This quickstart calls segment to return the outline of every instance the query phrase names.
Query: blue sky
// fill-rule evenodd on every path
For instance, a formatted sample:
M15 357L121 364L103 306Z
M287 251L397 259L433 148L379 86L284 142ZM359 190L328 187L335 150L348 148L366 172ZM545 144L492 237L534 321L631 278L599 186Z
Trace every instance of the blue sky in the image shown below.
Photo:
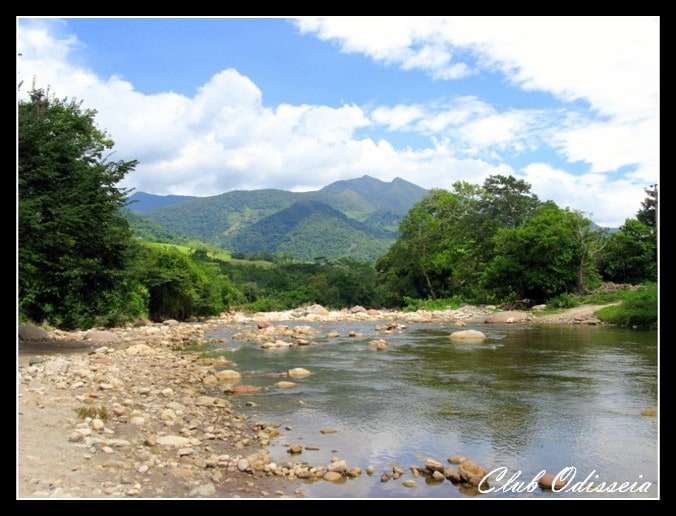
M583 212L600 225L617 227L639 210L646 188L659 180L659 83L660 17L368 17L286 18L17 18L17 81L24 81L18 95L25 95L33 82L60 97L76 98L97 111L96 123L116 141L114 159L138 159L140 163L121 186L151 193L209 196L232 190L275 188L297 191L315 190L335 181L370 175L387 182L398 176L426 188L451 188L456 180L479 184L492 174L513 175L527 181L540 198Z

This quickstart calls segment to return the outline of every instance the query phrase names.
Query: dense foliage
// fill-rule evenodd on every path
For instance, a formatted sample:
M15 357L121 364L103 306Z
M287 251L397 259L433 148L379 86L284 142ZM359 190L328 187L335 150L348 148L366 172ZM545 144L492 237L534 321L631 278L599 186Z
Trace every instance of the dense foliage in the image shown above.
M653 283L644 283L635 292L631 292L621 304L605 307L596 313L597 317L606 322L634 328L643 328L652 329L657 328L658 322L658 293L657 284Z
M475 303L496 303L527 299L533 304L555 299L562 304L568 295L588 292L605 280L626 283L637 283L657 280L657 189L647 190L648 195L635 219L628 219L618 232L613 233L597 228L582 213L561 208L551 201L543 202L531 193L529 184L511 177L491 176L481 186L460 182L450 191L434 189L411 209L400 224L400 237L376 263L385 304L398 306L411 305L412 300L462 299Z
M609 235L608 239L599 261L599 266L604 279L620 283L656 282L658 273L657 246L658 224L657 210L658 204L658 195L657 184L650 189L645 189L647 196L635 218L626 220L618 232Z
M242 246L233 256L216 246L156 224L126 209L127 193L115 185L138 164L134 161L110 161L107 154L114 142L94 124L95 111L82 109L80 102L58 99L35 87L19 105L18 235L19 283L18 315L22 321L45 322L63 328L86 328L96 325L114 325L139 318L184 319L214 315L234 307L260 311L289 309L316 303L335 309L352 306L393 307L458 306L461 302L494 303L526 299L563 307L604 280L647 285L604 314L608 321L643 327L654 326L657 318L657 186L652 187L635 218L627 219L616 234L598 230L582 213L560 208L551 201L543 202L530 192L530 185L511 176L490 176L481 186L458 181L450 191L434 188L421 197L396 225L398 214L385 211L358 212L376 205L382 183L366 176L359 180L364 196L349 188L350 182L339 182L298 202L294 193L269 190L228 196L237 206L225 208L220 196L199 201L211 217L223 216L231 231L246 224L258 231L227 237ZM418 192L403 180L394 180L387 193L404 206ZM161 215L179 218L194 208L195 199L178 203L174 214L164 208ZM186 226L200 234L212 234L216 229L203 222ZM326 203L327 199L362 216L361 222ZM361 250L378 249L378 260ZM301 262L297 256L299 247L307 251Z
M131 240L127 224L117 213L124 204L126 193L116 188L116 184L136 165L136 161L109 161L106 153L114 144L107 134L96 127L94 121L95 111L84 109L76 101L55 98L45 91L33 88L28 99L19 103L18 172L19 213L18 220L19 311L27 318L38 321L46 319L60 326L73 327L83 324L92 324L97 316L139 306L134 281L128 274L126 261Z

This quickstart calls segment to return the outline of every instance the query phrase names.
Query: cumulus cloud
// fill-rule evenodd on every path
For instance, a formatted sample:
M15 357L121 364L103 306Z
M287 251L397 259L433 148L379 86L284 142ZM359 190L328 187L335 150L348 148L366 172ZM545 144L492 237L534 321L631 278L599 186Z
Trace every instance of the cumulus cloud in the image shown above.
M659 152L657 132L659 125L659 89L660 17L483 17L387 17L369 18L333 17L297 20L301 32L315 34L322 39L336 42L345 52L360 52L376 60L408 69L419 68L434 78L454 79L479 70L497 70L520 89L545 91L568 103L585 102L590 106L586 121L581 121L575 129L558 137L558 148L572 161L585 161L596 172L611 172L624 165L633 164L642 170L638 176L645 177L651 168L654 181L657 173L652 164ZM516 121L512 115L511 120L493 117L490 129L509 137ZM476 128L486 127L489 121L483 119L475 124ZM618 142L626 143L621 152L617 152ZM461 67L465 73L453 73L455 67ZM436 54L436 58L422 58L429 53ZM598 117L605 117L601 125ZM459 52L462 58L454 58Z
M519 176L531 185L531 191L537 195L542 200L554 200L560 207L567 207L580 211L597 224L603 227L618 227L623 224L626 218L633 217L640 208L641 202L646 198L646 193L633 182L626 180L609 180L607 176L592 173L580 175L575 175L544 163L531 163L522 170Z
M651 36L644 39L646 28L655 29L654 18L640 19L628 39L633 47L615 37L586 50L594 41L582 23L579 38L572 38L570 20L528 20L505 18L382 17L380 18L301 19L297 23L302 31L336 43L346 52L360 52L389 65L421 70L438 80L455 79L480 70L498 70L520 88L546 90L568 102L586 100L593 108L561 104L554 110L498 107L477 96L464 96L385 106L286 104L264 106L262 91L250 78L231 68L217 72L190 97L168 91L150 95L139 92L120 76L100 77L77 62L74 53L84 45L57 20L27 23L18 30L18 79L30 83L35 76L38 87L48 87L59 97L83 98L85 107L97 109L97 123L111 134L116 143L115 159L139 159L140 165L126 178L124 186L159 194L214 195L234 189L279 188L289 190L317 189L334 181L368 174L388 182L398 176L426 188L449 188L458 180L479 184L491 174L521 174L540 196L590 213L614 227L637 210L646 184L655 183L659 168L655 68ZM579 176L533 159L517 170L507 163L507 157L543 147L556 150L566 161L587 163L589 173ZM420 146L395 146L387 135L419 135ZM628 82L612 70L621 65L636 71ZM602 173L625 167L622 181L612 180ZM595 24L615 23L604 18ZM615 50L612 60L602 57ZM619 27L608 32L619 36ZM28 84L19 93L26 95Z
M439 79L457 79L469 74L470 70L466 62L453 62L453 50L444 36L446 21L439 17L344 17L302 18L295 21L302 33L315 33L323 40L336 41L344 52L353 52L366 54L376 61L400 66L405 70L420 69Z

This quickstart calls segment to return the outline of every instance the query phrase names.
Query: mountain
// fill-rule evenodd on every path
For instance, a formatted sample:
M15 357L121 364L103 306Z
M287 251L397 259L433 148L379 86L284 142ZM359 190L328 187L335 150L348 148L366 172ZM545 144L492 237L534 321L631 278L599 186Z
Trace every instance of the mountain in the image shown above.
M165 227L156 224L144 217L141 213L137 213L126 207L119 210L119 215L126 219L134 236L143 240L154 242L159 242L177 244L186 244L190 242L190 237L178 233Z
M417 203L428 191L400 178L395 178L392 182L387 183L366 175L357 179L337 181L323 188L321 192L330 196L349 198L355 196L365 201L375 210L381 210L404 214L411 208L413 198Z
M310 261L320 257L329 258L348 256L361 261L371 261L384 254L396 237L396 232L379 229L349 218L341 212L322 202L314 200L304 200L295 203L289 207L261 220L242 231L238 232L230 239L225 239L226 247L245 253L273 252L291 255L301 260Z
M138 213L146 213L150 211L181 202L196 198L192 196L168 195L156 195L143 192L134 192L128 199L128 203L127 207L130 211Z
M372 260L385 253L397 236L398 224L411 207L427 194L427 190L399 178L388 183L366 175L357 179L337 181L317 191L299 192L271 189L227 192L216 196L189 198L141 213L147 220L178 233L191 236L234 252L284 252L304 261L321 256L331 260L346 256L362 260ZM151 197L141 201L156 200Z

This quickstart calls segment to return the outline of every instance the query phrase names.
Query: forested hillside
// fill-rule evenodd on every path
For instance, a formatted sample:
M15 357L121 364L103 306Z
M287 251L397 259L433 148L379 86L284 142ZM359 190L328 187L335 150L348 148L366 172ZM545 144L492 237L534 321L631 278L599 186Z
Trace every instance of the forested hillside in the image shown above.
M128 192L115 186L138 164L135 160L111 162L107 157L115 142L94 124L95 111L83 109L77 101L56 98L42 90L34 90L19 104L18 321L41 323L65 329L118 325L140 320L190 319L214 315L230 309L281 310L317 303L333 309L352 306L404 308L513 302L569 306L607 282L622 283L617 299L623 302L605 317L618 324L648 328L657 324L658 234L658 189L652 185L636 214L613 233L597 229L585 214L537 197L524 180L509 176L490 176L480 185L458 181L450 191L436 188L426 193L400 179L387 184L369 177L335 183L326 191L297 194L276 190L232 192L211 198L183 201L149 213L187 231L168 230L127 209ZM231 254L194 236L200 232L250 251ZM410 208L404 213L395 211L410 201Z
M358 179L338 181L318 191L306 192L292 192L271 189L247 191L234 191L211 197L199 198L173 204L143 213L144 217L155 224L175 232L193 237L236 253L267 252L275 253L280 252L287 253L299 260L310 260L318 256L333 259L349 257L374 261L395 241L399 223L406 212L428 192L424 189L399 178L387 183L366 175Z

